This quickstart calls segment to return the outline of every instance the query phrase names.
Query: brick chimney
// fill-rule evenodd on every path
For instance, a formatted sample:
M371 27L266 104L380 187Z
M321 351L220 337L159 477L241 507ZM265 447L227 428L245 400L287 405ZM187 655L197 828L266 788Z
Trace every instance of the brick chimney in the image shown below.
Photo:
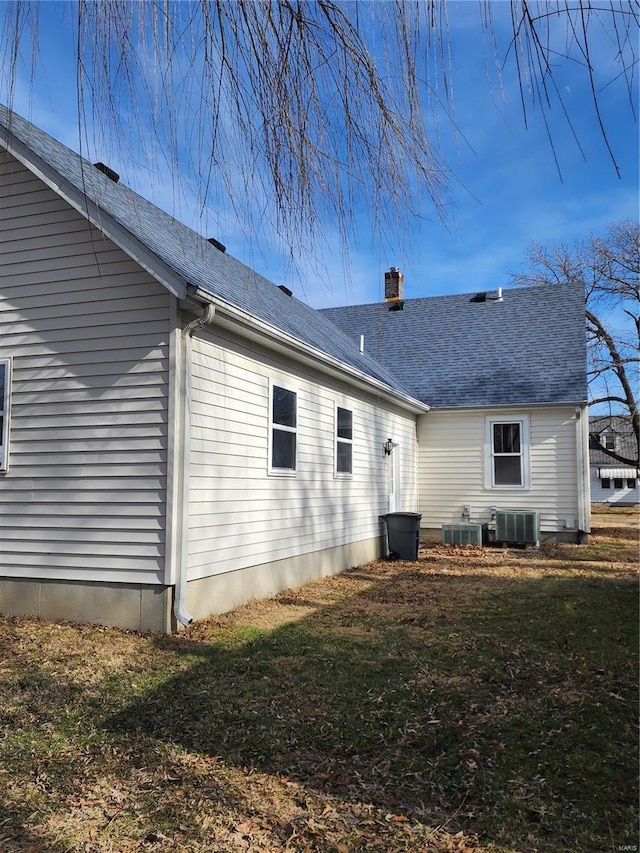
M389 271L385 272L385 302L395 302L403 299L403 292L404 274L396 267L391 267Z

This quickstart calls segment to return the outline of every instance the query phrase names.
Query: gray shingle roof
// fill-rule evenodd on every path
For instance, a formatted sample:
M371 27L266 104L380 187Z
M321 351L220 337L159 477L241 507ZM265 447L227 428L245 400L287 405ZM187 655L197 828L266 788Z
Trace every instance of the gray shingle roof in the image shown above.
M616 452L620 455L632 459L637 458L638 448L630 417L621 415L599 415L589 417L589 429L590 435L599 435L604 432L610 432L616 436ZM601 450L590 440L589 452L591 465L606 465L612 468L620 467L621 463Z
M334 326L327 317L297 299L288 296L271 282L228 254L220 251L199 234L173 218L120 182L116 184L79 155L24 119L0 105L0 124L15 138L21 142L71 184L87 196L190 284L196 286L280 330L402 393L407 393L397 378L367 354L360 354L358 345Z
M504 289L502 301L472 302L470 294L464 294L404 300L403 310L389 310L389 303L323 309L323 313L355 340L365 335L365 350L396 375L414 396L434 407L464 407L498 405L587 402L585 309L583 289L573 284Z

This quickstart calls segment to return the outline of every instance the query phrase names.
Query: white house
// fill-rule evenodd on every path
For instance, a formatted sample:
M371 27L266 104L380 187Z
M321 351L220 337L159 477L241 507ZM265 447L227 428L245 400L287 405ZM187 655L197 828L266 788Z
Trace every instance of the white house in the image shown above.
M355 340L363 335L365 350L393 373L412 395L430 405L429 413L418 418L418 477L419 509L425 534L439 536L442 524L460 522L495 523L496 510L529 510L538 514L540 537L582 542L590 529L586 347L583 289L571 285L551 285L417 299L403 299L403 275L394 268L386 274L384 303L329 309L322 312Z
M564 291L550 288L544 300L530 289L537 311L544 302L558 326L547 333L573 338L564 358L566 388L520 394L515 404L432 408L422 390L376 352L369 332L364 347L323 312L315 311L131 191L105 165L92 165L14 113L0 109L0 611L164 631L236 605L379 556L383 537L379 516L390 511L421 511L427 529L461 516L463 504L471 504L471 518L485 518L494 504L539 509L543 535L575 535L588 529L585 411L586 386L582 314L568 297L551 308ZM514 325L527 299L507 290L505 323ZM496 357L514 359L522 346L518 330Z
M621 505L632 505L640 503L640 492L639 483L640 471L636 465L630 465L620 459L638 459L638 446L629 416L620 415L590 416L590 459L591 493L593 502Z

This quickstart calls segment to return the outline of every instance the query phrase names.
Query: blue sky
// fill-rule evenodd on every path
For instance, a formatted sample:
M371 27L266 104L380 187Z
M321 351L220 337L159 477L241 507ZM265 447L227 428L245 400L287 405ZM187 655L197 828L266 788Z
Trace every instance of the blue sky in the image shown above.
M283 283L314 307L382 300L384 270L397 265L404 271L406 298L490 289L509 285L509 273L523 268L528 244L534 240L543 244L568 243L604 231L609 222L638 216L638 127L631 113L626 87L614 63L614 49L604 33L596 33L592 45L600 102L620 177L616 173L599 128L588 83L577 62L557 59L556 78L584 152L580 152L558 103L553 103L549 119L555 150L556 164L539 107L529 111L526 129L514 74L506 70L501 84L494 73L486 71L477 3L448 1L447 7L452 43L453 102L459 133L453 133L443 116L427 118L440 137L444 157L454 174L447 222L442 224L425 197L409 231L384 244L377 238L366 209L357 211L356 228L345 259L338 234L328 222L314 255L297 259L302 272L294 270L268 223L257 237L249 240L224 202L203 214L192 191L194 176L181 171L178 184L166 166L151 170L124 158L120 150L105 143L101 132L85 155L109 163L127 184L207 236L216 236L232 254L277 283ZM46 23L33 88L27 65L21 68L13 100L14 109L77 151L79 147L75 69L69 27L73 4L52 2L40 5ZM497 30L500 34L508 24L509 3L493 2ZM8 94L0 89L0 100L7 103Z

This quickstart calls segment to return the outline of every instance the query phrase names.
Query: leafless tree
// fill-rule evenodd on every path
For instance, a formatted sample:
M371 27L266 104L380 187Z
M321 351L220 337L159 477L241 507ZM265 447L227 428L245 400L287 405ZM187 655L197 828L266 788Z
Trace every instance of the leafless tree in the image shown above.
M442 158L433 116L443 114L452 120L451 69L454 62L448 17L452 5L436 0L388 0L381 2L330 0L159 0L78 0L78 4L53 4L65 9L70 27L68 49L76 52L80 125L99 127L112 138L141 151L145 144L172 166L190 156L202 205L230 200L241 223L273 211L273 227L292 249L310 241L327 221L338 227L343 238L355 228L354 212L364 203L376 218L381 234L400 234L426 193L440 217L446 218L449 187L456 177ZM606 145L610 144L600 107L603 86L622 77L629 92L629 109L634 111L637 34L640 17L640 0L511 0L508 29L496 28L491 0L476 0L478 36L485 44L487 82L517 79L526 124L534 111L546 122L552 107L564 110L571 129L571 116L555 77L556 62L564 57L582 68ZM33 0L6 0L0 6L0 94L11 102L19 69L30 66L32 82L41 57L41 17L53 7ZM593 41L603 36L609 41L614 71L603 80L593 60Z
M595 391L591 405L608 404L611 410L623 413L630 417L636 440L636 448L640 448L640 413L638 409L638 368L640 360L640 226L637 221L623 220L610 226L604 237L592 236L571 246L561 245L549 248L536 243L530 246L527 256L530 268L527 272L513 275L514 281L520 285L565 282L575 282L576 286L585 288L587 330L590 358L590 384ZM640 468L638 457L630 458L608 449L595 439L598 448L619 462Z

